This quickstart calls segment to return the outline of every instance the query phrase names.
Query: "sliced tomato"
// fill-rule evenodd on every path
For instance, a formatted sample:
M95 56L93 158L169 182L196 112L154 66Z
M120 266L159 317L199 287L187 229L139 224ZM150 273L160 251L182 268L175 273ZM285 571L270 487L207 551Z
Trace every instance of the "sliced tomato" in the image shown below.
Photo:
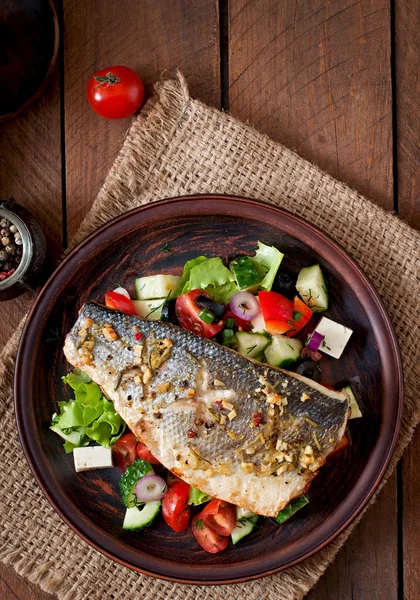
M246 332L252 331L252 326L250 326L250 322L244 320L237 316L230 310L228 310L225 315L226 319L230 318L234 320L238 328L240 327L243 331L248 331Z
M222 536L229 536L233 530L236 524L236 510L234 506L222 500L217 499L213 499L205 506L201 513L201 517L205 524L209 527L216 533Z
M202 513L200 513L193 518L191 528L192 526L192 531L197 541L203 549L212 554L217 553L223 550L227 547L229 537L220 535L203 522Z
M335 391L335 388L332 386L328 384L323 383L322 385L328 389L334 391Z
M124 471L126 467L134 462L138 456L136 450L137 440L133 433L130 432L122 436L112 447L112 453L114 464Z
M327 455L327 459L330 459L334 457L338 454L346 449L350 444L347 434L344 434L344 435L333 450Z
M145 444L141 442L137 442L136 448L137 456L150 463L150 464L159 465L161 464L159 460L151 453L149 449Z
M293 309L294 307L292 318L293 327L287 334L288 337L293 337L297 333L304 328L313 316L313 312L297 295L293 301Z
M207 293L200 289L196 289L178 297L175 304L175 311L179 324L184 328L197 334L205 338L211 338L224 328L224 319L210 324L206 323L198 316L202 309L195 304L195 300L200 296L210 297Z
M162 513L165 521L173 530L179 532L184 530L188 527L190 515L190 507L188 503L190 487L187 483L176 479L170 486L162 501Z
M265 321L266 328L265 326L266 331L272 335L284 334L291 330L292 324L285 321L277 321L273 319L269 319Z
M294 308L294 305L292 301L279 293L271 291L259 291L258 296L265 321L269 320L280 321L292 321Z
M126 314L132 314L134 315L138 314L132 301L124 295L113 291L105 293L105 303L107 307L117 310Z

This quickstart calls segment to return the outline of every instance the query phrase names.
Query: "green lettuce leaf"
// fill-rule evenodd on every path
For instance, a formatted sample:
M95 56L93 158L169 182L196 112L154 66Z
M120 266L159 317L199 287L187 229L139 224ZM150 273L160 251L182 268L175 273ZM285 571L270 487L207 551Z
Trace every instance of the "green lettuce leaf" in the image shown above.
M191 270L196 266L203 262L209 260L204 256L199 256L199 257L192 259L186 263L185 263L182 277L177 287L175 293L176 298L183 293L183 289L189 280Z
M186 293L194 289L202 289L207 291L207 288L217 288L227 283L234 281L234 277L230 270L224 265L222 259L219 257L199 261L201 262L191 268L188 280L183 288L182 293Z
M212 497L202 492L198 489L194 487L190 487L189 497L188 502L189 505L199 505L204 503L211 499Z
M112 403L103 396L99 387L83 372L74 370L62 380L74 390L74 399L67 401L58 402L59 413L54 413L50 428L65 440L64 446L66 453L71 452L75 447L86 446L93 440L106 448L115 443L125 430L125 423L116 412Z
M279 250L272 246L268 246L258 241L258 248L254 257L249 257L251 261L254 265L261 279L259 286L262 289L269 291L273 284L275 276L284 256Z
M206 289L207 293L211 296L214 301L223 304L228 304L235 293L239 291L239 289L236 282L232 281L217 287L210 286Z

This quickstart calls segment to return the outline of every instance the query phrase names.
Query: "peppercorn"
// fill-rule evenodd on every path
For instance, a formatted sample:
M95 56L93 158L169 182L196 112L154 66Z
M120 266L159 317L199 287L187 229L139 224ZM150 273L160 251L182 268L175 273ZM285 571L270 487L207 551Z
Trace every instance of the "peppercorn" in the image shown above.
M1 242L3 246L7 246L10 242L10 238L6 236L4 236L1 238Z
M5 248L6 252L11 255L13 256L15 254L16 250L15 246L8 244Z
M5 249L1 249L0 252L0 262L3 262L8 260L8 254Z

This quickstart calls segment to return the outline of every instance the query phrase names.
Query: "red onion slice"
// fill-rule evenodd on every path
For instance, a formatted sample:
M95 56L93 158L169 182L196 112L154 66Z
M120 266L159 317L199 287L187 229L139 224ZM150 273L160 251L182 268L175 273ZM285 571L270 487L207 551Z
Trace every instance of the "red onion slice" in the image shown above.
M261 311L261 307L257 299L254 295L249 292L244 291L240 291L233 295L230 302L230 307L233 313L238 317L246 321L250 321L256 317Z
M139 501L143 502L147 502L161 500L165 495L167 488L166 481L158 475L152 473L141 478L137 484L135 490L136 495Z
M317 351L320 347L323 341L325 336L321 334L316 331L314 331L311 335L309 341L307 345L307 348L311 351Z
M113 290L114 292L124 296L129 299L130 299L130 296L128 292L125 288L121 287L117 287L117 288Z

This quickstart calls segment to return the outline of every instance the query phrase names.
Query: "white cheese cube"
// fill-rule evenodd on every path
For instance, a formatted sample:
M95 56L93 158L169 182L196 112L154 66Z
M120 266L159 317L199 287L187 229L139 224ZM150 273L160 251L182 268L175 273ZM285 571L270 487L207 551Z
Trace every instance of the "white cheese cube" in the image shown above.
M86 447L77 447L73 449L74 463L76 472L94 469L108 468L113 466L111 449L100 446L90 446Z
M345 326L331 320L325 317L322 317L315 330L315 331L324 336L324 339L319 349L320 351L337 359L341 357L342 353L350 338L353 332L352 330Z

